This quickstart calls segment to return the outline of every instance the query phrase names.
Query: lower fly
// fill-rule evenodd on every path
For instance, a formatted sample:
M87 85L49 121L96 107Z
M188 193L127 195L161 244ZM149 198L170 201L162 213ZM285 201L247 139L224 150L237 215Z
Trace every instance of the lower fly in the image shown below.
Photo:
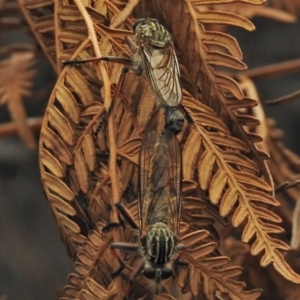
M120 202L116 204L117 211L121 219L126 221L138 234L138 239L137 243L114 243L110 246L114 254L121 266L113 275L119 274L126 265L115 250L119 249L123 251L137 251L136 266L129 278L129 283L133 281L141 271L145 277L155 282L155 293L159 293L163 290L162 282L167 279L175 277L174 264L181 263L179 259L183 254L186 247L182 244L178 244L179 225L180 221L182 199L181 190L181 151L179 143L175 134L170 130L164 130L160 137L155 131L148 133L143 141L139 157L139 195L138 199L139 221L138 225L128 211ZM125 294L129 293L128 289Z

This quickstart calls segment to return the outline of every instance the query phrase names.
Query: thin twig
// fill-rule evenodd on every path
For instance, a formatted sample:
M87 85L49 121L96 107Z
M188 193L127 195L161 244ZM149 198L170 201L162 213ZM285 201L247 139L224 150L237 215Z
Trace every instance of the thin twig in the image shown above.
M294 59L296 60L292 60L284 62L277 63L266 66L254 68L246 71L241 72L241 74L253 79L260 79L269 77L274 76L284 75L300 71L300 59Z
M298 98L300 97L300 90L297 91L282 97L272 100L268 100L267 99L266 104L273 106L275 106L281 104L286 104L292 102Z
M0 125L0 137L4 137L18 135L18 128L15 122L9 122ZM38 117L39 118L29 118L27 119L27 123L31 130L37 131L38 132L40 130L42 122L42 118Z
M294 187L300 184L300 179L296 180L295 180L291 182L287 181L280 184L275 188L275 191L276 193L281 192L284 190Z

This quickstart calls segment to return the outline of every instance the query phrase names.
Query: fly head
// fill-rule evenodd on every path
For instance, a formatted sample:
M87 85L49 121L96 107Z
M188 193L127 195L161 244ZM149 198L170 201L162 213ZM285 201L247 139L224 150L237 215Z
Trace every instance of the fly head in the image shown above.
M181 110L176 107L166 107L165 112L165 129L170 130L176 135L182 130L184 124L185 118Z
M168 43L172 42L172 38L171 35L165 27L159 23L159 21L155 19L141 19L137 20L133 27L133 29L136 35L137 39L143 41L151 46L155 48L165 48Z
M165 280L170 278L173 276L174 272L172 268L164 266L165 267L160 267L148 266L150 267L145 267L145 268L143 273L146 278L153 280L157 283L162 282L160 281Z

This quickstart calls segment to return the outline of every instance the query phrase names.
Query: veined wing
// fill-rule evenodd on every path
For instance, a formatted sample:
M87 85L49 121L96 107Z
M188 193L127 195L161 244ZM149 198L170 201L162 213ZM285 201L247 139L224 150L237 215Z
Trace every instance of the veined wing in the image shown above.
M140 226L142 235L146 234L151 226L158 222L162 222L168 225L175 235L178 234L180 218L181 208L181 150L177 139L173 132L166 129L160 137L155 131L151 132L145 137L141 148L139 164L139 210Z
M162 48L155 48L150 45L144 44L139 43L141 57L145 74L156 96L158 101L162 104L168 106L172 106L174 107L181 103L182 97L182 91L180 79L180 71L176 55L173 44L169 43L166 47Z

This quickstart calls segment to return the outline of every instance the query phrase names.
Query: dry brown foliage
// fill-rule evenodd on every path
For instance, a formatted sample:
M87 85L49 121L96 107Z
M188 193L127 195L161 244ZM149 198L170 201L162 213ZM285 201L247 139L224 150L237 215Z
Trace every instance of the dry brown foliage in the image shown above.
M238 2L226 0L79 1L37 1L19 0L19 6L36 40L59 77L51 94L42 124L39 142L40 168L44 189L61 237L74 261L74 269L60 299L122 299L127 280L134 267L135 253L120 253L127 267L115 278L111 274L120 266L109 248L112 242L133 241L133 230L128 226L115 228L110 232L102 232L103 226L119 220L114 203L122 202L128 209L134 220L138 221L137 204L138 154L145 130L150 127L161 133L163 126L163 115L158 107L145 77L128 74L120 92L116 94L116 88L122 69L121 65L102 62L62 68L62 62L71 59L83 59L108 55L131 57L124 36L133 36L132 26L137 18L147 16L158 19L173 35L181 70L184 93L182 104L189 116L179 137L183 158L183 197L182 220L179 241L187 246L183 259L188 265L176 267L176 278L165 282L166 293L157 295L153 294L153 283L140 274L131 286L129 299L298 299L300 282L299 267L292 257L300 248L298 226L300 215L298 203L293 214L293 202L297 202L299 196L296 188L287 184L278 190L275 199L275 186L284 182L293 182L299 175L300 159L281 144L279 131L265 117L252 79L260 75L266 70L247 71L237 41L224 30L229 26L236 26L248 30L255 30L249 18L258 15L286 22L293 22L300 6L299 1L273 1L267 6L262 6L264 0L246 0ZM20 136L29 147L34 147L33 127L27 119L22 103L22 97L28 96L34 76L34 48L30 53L24 46L1 50L4 58L0 63L0 104L6 104ZM106 126L96 137L95 133L99 120L113 101L114 105ZM290 236L293 253L289 245Z

